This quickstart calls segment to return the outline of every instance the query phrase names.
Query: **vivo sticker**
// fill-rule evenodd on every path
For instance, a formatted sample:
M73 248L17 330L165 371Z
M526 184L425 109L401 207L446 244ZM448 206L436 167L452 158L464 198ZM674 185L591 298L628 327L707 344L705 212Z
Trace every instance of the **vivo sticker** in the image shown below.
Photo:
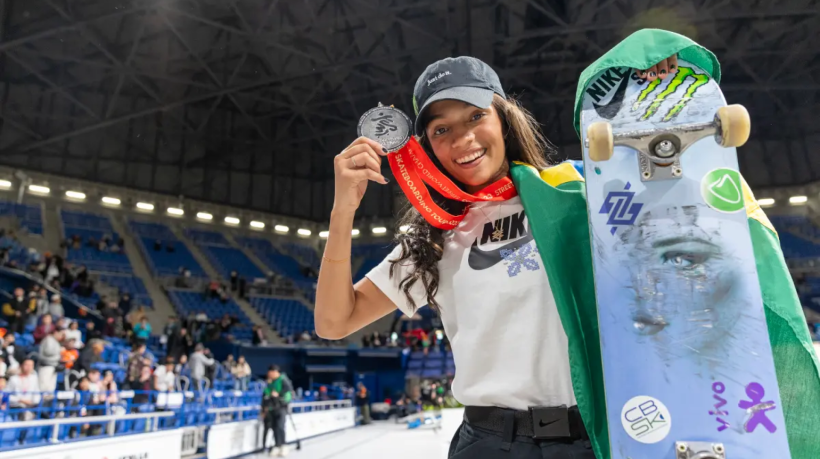
M651 444L662 441L670 433L672 419L667 407L659 400L649 396L636 396L627 402L622 409L621 420L623 427L631 438L642 443Z

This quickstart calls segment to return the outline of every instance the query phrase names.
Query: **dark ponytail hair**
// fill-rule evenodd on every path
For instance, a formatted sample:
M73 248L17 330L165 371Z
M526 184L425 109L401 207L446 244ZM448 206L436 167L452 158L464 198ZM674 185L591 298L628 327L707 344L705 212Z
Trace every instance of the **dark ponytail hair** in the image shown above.
M440 306L435 299L439 284L438 261L442 259L444 242L443 231L430 225L408 201L403 209L397 222L397 227L407 226L407 232L396 231L396 240L402 249L398 259L391 260L390 277L394 275L397 264L409 264L413 267L400 282L400 287L411 305L415 308L422 306L416 304L410 293L411 288L419 281L424 287L428 306L439 313ZM541 132L540 127L529 112L520 105L518 101L494 95L493 106L501 120L503 132L507 162L521 161L529 164L540 170L550 167L546 157L555 150ZM434 190L430 189L431 194L436 202L451 214L460 215L468 204L445 199ZM425 134L418 141L441 172L452 179L437 159Z

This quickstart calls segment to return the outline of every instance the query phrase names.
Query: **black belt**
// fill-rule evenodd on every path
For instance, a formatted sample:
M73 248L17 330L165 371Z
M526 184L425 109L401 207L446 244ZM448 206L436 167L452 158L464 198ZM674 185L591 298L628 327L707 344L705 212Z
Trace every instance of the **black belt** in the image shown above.
M502 434L504 437L523 436L538 440L569 441L585 440L589 438L586 431L577 406L568 407L564 406L556 407L530 407L529 411L519 411L495 407L485 407L467 406L465 410L464 419L472 426Z

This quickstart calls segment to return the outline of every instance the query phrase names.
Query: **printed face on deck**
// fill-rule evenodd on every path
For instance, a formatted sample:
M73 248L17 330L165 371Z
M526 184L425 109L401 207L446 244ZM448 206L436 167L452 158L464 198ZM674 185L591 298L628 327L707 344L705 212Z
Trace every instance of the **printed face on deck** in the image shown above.
M428 108L429 118L425 131L435 155L449 174L465 185L467 192L475 192L506 175L506 164L502 124L499 115L493 107L482 109L460 101L450 100L443 100L434 103Z
M623 267L629 270L631 283L628 287L634 294L630 312L635 332L649 338L661 355L677 356L689 352L715 356L721 354L732 335L732 329L741 317L743 304L737 272L737 260L722 249L720 232L707 231L699 225L697 206L660 209L643 213L636 223L621 235L622 249L629 252L630 266Z

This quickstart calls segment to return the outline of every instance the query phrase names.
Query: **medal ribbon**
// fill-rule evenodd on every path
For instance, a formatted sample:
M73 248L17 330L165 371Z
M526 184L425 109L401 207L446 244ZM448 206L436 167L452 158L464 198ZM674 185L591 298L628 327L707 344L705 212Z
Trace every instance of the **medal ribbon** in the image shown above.
M457 186L438 169L414 137L413 137L398 151L387 156L391 169L401 188L412 204L431 225L442 230L450 230L454 228L466 217L467 207L461 215L453 215L443 209L434 202L425 184L430 185L446 198L462 202L503 201L517 196L517 192L510 177L505 177L484 188L474 195L465 192Z

